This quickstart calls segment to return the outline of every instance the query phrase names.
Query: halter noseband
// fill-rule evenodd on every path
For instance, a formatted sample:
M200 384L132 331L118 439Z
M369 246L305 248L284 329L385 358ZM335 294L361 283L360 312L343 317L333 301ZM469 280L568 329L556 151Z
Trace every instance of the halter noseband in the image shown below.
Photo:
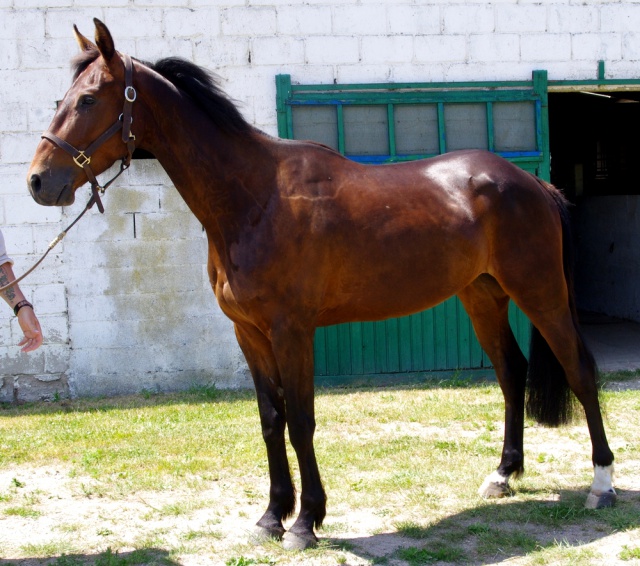
M62 149L72 156L74 163L84 171L91 185L92 196L87 209L96 203L100 212L105 213L98 191L103 194L113 181L118 177L129 167L135 146L135 137L131 131L133 102L136 100L137 94L132 84L133 80L133 65L130 55L122 54L125 68L125 85L124 94L125 100L122 114L115 123L84 150L79 150L50 131L46 131L40 136L56 144ZM90 167L91 157L95 151L115 134L122 128L122 141L126 144L128 154L122 158L120 171L102 187Z

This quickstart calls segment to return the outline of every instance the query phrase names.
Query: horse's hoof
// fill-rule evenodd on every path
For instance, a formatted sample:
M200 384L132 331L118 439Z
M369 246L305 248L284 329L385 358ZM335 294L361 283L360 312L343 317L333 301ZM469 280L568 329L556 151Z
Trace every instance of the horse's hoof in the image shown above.
M283 547L285 550L294 551L305 550L316 546L318 541L316 537L313 533L301 535L289 531L284 534L283 539Z
M511 491L508 484L497 483L493 482L489 482L482 485L478 492L480 496L486 499L507 497L511 495Z
M585 508L590 509L598 509L609 508L615 506L617 496L614 490L605 492L599 493L590 492L588 496L585 504Z
M513 495L508 483L509 477L501 475L498 471L494 471L490 475L486 477L483 483L478 490L478 494L482 497L487 499L492 498L500 498Z
M259 545L264 543L270 540L275 540L279 541L283 539L283 535L285 534L285 528L280 527L267 528L259 525L256 525L253 530L251 538L254 544Z
M508 483L505 481L496 481L493 477L489 476L480 487L477 494L485 499L496 499L499 497L506 497L512 494Z

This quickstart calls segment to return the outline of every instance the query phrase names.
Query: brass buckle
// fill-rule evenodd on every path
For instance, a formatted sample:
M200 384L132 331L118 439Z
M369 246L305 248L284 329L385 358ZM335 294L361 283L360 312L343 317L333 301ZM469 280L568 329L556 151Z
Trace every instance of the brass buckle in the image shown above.
M89 165L91 161L91 157L90 156L86 156L83 151L79 151L78 155L74 156L73 159L77 166L83 169L85 165Z

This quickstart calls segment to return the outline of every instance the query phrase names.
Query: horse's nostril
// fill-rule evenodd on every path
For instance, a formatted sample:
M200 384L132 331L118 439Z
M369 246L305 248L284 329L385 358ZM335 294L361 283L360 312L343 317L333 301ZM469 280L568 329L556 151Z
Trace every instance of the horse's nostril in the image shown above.
M40 191L41 187L41 179L39 175L35 174L33 174L30 178L30 186L33 193L36 194Z

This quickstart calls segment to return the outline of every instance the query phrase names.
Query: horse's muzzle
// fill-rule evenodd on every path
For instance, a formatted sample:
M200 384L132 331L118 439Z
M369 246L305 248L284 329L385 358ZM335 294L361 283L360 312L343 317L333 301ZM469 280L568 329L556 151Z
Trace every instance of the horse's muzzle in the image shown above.
M38 204L48 206L66 206L72 204L75 199L75 192L72 188L71 184L62 179L58 179L54 176L35 173L30 173L27 180L28 188L32 197Z

